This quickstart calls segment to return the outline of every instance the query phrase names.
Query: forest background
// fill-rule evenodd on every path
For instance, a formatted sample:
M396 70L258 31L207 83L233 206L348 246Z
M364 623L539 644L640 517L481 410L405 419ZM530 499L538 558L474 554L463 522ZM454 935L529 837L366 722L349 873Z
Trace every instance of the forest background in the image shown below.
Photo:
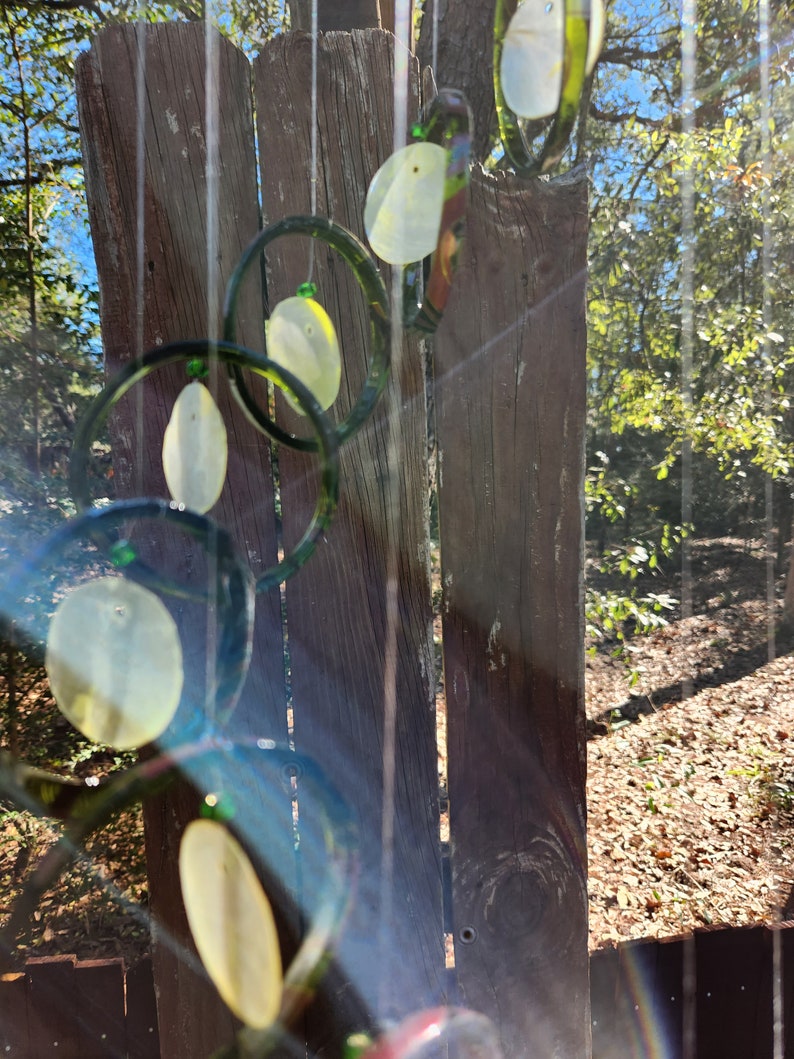
M685 99L682 78L682 12L673 0L615 0L610 4L604 49L583 96L577 131L563 168L586 164L591 180L588 317L587 526L587 636L590 649L617 656L631 673L635 637L686 615L694 604L684 576L691 546L702 540L728 538L761 545L766 574L757 594L766 598L770 655L786 646L794 618L794 551L790 548L794 510L794 259L790 250L794 203L794 94L792 90L794 14L786 0L698 0L696 7L694 92ZM74 88L75 58L104 24L120 21L212 18L232 40L252 55L267 37L292 23L306 27L306 1L296 0L291 11L267 0L221 0L175 4L78 0L0 2L0 545L8 562L72 510L65 483L74 425L103 380L96 279L88 232ZM16 752L21 706L27 712L48 695L41 671L25 662L11 639L0 645L0 674L5 686L0 713L0 744ZM40 763L72 768L75 758L53 761L44 740L32 749ZM114 494L110 450L98 465L107 496ZM427 55L429 35L418 5L419 56ZM483 158L496 140L487 122L478 130ZM761 11L768 11L768 41L763 39Z

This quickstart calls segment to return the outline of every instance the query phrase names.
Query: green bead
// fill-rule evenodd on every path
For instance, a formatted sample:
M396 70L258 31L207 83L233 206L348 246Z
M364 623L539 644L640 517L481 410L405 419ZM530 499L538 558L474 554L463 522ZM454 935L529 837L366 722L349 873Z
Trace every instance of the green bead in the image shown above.
M303 283L297 288L296 295L302 298L313 298L317 293L317 288L315 284L307 281Z
M209 374L209 368L206 362L199 358L188 360L186 367L186 372L189 377L195 379L201 379L206 378Z
M132 545L126 540L121 540L114 543L110 549L110 557L112 562L115 567L120 568L126 567L136 560L137 554Z
M221 822L229 821L235 814L236 810L231 798L224 794L208 793L200 805L199 815L204 818L211 819Z
M373 1044L372 1040L366 1033L354 1033L347 1037L345 1044L344 1059L357 1059L365 1053Z
M427 131L420 122L416 122L411 127L411 135L413 139L424 140L427 135Z

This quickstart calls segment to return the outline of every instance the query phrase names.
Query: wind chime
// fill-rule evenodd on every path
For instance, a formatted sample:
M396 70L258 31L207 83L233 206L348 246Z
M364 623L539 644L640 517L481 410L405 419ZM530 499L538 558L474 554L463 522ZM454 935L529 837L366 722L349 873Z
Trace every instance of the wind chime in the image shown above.
M44 660L54 699L63 716L89 740L123 751L158 742L173 723L183 691L184 667L179 630L162 597L189 599L212 607L218 635L208 705L160 754L102 780L70 780L4 757L0 764L0 790L27 810L66 821L66 832L32 873L0 937L0 951L12 952L45 889L53 884L87 838L119 811L189 771L216 778L183 835L178 865L185 908L198 953L220 996L245 1026L218 1058L271 1054L314 992L353 896L358 844L350 810L313 761L265 737L233 740L225 734L250 663L255 594L275 590L306 564L332 519L339 495L338 451L368 420L389 378L391 338L390 302L373 255L402 271L402 328L432 335L443 321L464 235L471 148L471 111L461 91L442 87L411 131L411 142L393 153L371 179L363 217L370 251L355 234L317 215L288 217L258 233L227 282L221 341L184 341L153 349L124 367L94 401L77 431L70 466L70 488L78 513L5 579L5 613L19 616L53 566L67 563L74 545L90 545L94 567L105 571L66 591L49 619ZM525 176L547 173L560 161L575 123L582 89L597 60L604 28L602 0L497 0L494 31L494 85L499 131L506 163ZM314 516L294 549L256 579L225 529L207 517L223 490L227 460L226 425L205 380L214 366L220 366L245 416L270 440L318 455L321 470ZM296 774L319 808L326 859L321 904L290 967L284 972L270 900L236 830L234 776L241 759L272 775L285 790ZM309 279L268 314L263 355L237 344L235 318L241 283L273 241L296 233L325 244L351 268L369 308L369 371L361 392L346 417L335 424L329 415L339 392L343 350L317 288ZM184 363L187 378L163 435L162 464L171 499L132 499L98 507L90 495L89 464L93 442L116 402L146 377L171 364ZM443 1008L420 1013L379 1039L352 1037L347 1055L375 1059L422 1055L424 1047L450 1041L500 1054L495 1030L485 1017L463 1009ZM166 527L200 544L208 557L209 582L200 588L172 579L148 565L123 531L132 520ZM287 432L250 390L246 372L267 380L308 425L306 436ZM546 136L538 153L531 151L535 131Z

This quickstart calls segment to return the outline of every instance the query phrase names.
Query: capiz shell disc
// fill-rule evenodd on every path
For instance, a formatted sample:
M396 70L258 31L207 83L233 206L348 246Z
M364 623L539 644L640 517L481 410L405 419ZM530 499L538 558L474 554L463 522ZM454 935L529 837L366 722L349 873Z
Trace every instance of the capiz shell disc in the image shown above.
M506 103L516 116L536 120L553 115L558 109L562 87L565 52L565 0L524 0L511 19L503 41L500 70L501 89Z
M393 265L405 265L422 259L434 251L438 240L444 201L444 189L447 166L447 152L439 145L427 141L409 145L393 153L374 175L368 191L364 216L365 229L372 249L379 258Z
M207 818L189 823L180 844L179 866L182 894L192 935L205 968L225 1003L246 1026L263 1030L276 1020L280 1007L283 982L281 960L275 923L269 902L243 849L222 823Z
M56 703L66 718L91 741L121 749L141 747L161 735L173 718L179 703L183 681L182 649L176 624L161 600L149 590L123 577L104 577L75 588L61 601L51 620L44 663Z
M605 30L606 14L603 0L591 0L590 7L590 22L586 68L586 76L591 74L595 66L601 51Z
M273 360L294 374L311 391L323 410L329 408L338 395L341 377L341 358L338 339L333 323L324 308L312 298L294 296L283 300L276 305L266 325L267 354ZM287 393L287 400L299 414L306 414Z
M222 416L210 392L203 384L196 380L185 386L177 398L163 438L162 457L166 481L173 500L191 510L203 514L217 502L224 485L227 463L227 436Z

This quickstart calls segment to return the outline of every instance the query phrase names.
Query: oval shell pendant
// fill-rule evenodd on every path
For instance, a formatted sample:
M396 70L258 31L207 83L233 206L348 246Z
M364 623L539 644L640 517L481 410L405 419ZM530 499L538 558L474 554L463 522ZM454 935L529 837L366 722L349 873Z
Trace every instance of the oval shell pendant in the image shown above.
M504 37L500 68L501 89L508 107L519 117L535 120L553 115L558 109L562 88L565 53L565 0L524 0L511 19Z
M181 889L190 929L203 964L221 996L232 1012L249 1027L263 1030L276 1020L280 1008L283 983L281 959L275 922L269 901L244 850L223 824L209 818L190 822L182 837L179 858Z
M439 145L427 142L421 142L406 146L392 154L376 173L369 186L364 215L365 228L371 247L377 256L392 265L406 265L423 259L436 249L442 217L448 153Z
M180 700L183 681L182 649L176 624L161 600L153 592L125 578L107 577L81 585L66 596L55 611L50 624L45 659L45 665L54 698L63 715L91 741L124 750L145 745L160 736L172 720Z
M177 399L163 437L162 458L166 481L173 500L191 510L204 514L217 502L224 485L227 463L227 436L222 416L209 391L202 383L195 381L184 387Z
M585 73L588 77L593 71L601 50L604 36L606 19L605 8L603 0L590 0L590 22Z
M329 408L338 395L341 378L341 358L338 339L333 323L324 308L311 297L294 296L277 303L266 325L267 356L292 373L313 393L323 411ZM300 415L306 415L288 393L284 395L290 404Z

